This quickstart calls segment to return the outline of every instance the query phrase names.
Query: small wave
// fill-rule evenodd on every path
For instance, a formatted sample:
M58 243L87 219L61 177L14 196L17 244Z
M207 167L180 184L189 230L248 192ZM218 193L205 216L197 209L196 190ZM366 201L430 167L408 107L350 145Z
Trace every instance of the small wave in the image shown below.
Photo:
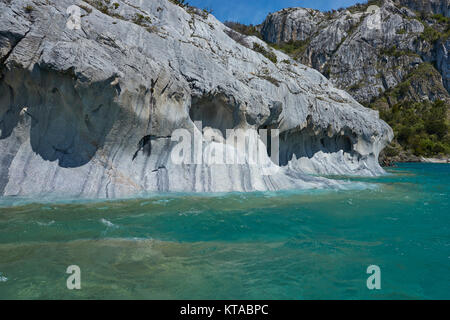
M128 238L123 238L123 240L128 241L134 241L138 242L145 241L151 241L155 240L151 237L132 237Z
M384 219L393 221L397 221L400 219L393 217L387 217Z
M4 282L8 281L8 278L2 275L2 273L0 273L0 282Z
M164 205L168 203L174 199L162 199L160 200L153 201L154 204L164 204Z
M99 221L103 224L109 228L118 228L118 226L114 224L108 220L107 220L103 218Z
M183 216L194 215L194 216L202 213L204 211L196 209L195 209L191 209L186 211L180 212L178 214L179 216Z
M37 221L36 223L40 226L49 226L54 224L56 222L54 220L47 222L43 222Z

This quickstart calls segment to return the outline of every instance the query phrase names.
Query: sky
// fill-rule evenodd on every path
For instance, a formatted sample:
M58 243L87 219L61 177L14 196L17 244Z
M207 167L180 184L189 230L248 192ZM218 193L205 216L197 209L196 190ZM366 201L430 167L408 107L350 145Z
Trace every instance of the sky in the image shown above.
M293 7L298 7L311 8L326 11L333 9L337 9L341 7L348 7L358 2L362 3L367 1L364 0L186 0L191 5L201 8L213 9L213 15L221 21L233 21L248 24L260 24L264 20L268 13L278 11L284 8Z

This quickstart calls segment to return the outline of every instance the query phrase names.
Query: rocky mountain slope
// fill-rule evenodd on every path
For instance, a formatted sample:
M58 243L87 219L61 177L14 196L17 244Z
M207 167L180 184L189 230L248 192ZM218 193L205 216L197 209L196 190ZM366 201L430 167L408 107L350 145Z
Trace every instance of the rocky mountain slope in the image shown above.
M419 12L427 12L433 14L440 14L446 17L450 17L450 2L447 0L397 0L397 3L402 6L406 7Z
M111 198L152 191L197 191L202 192L272 190L299 188L340 187L337 182L309 174L338 174L343 173L375 175L384 173L377 161L378 154L393 137L391 128L378 117L378 112L363 107L344 91L334 88L330 81L315 70L293 62L286 54L273 50L256 37L239 37L207 12L186 6L179 2L162 0L144 1L0 0L0 194L9 196L44 194ZM223 132L232 128L251 129L280 129L280 167L269 160L266 144L259 138L256 143L262 160L255 165L246 156L243 163L229 165L197 161L176 163L172 157L178 141L174 135L178 128L204 141L199 150L207 155L216 154L224 148L232 154L240 152L239 146L224 141L207 139L207 132ZM202 121L207 130L202 131L197 122Z
M276 48L284 51L299 61L320 71L336 86L347 91L357 100L365 105L381 111L382 118L389 122L398 136L407 124L389 120L406 116L412 111L408 107L418 102L422 104L421 108L413 108L413 110L427 109L419 118L425 118L428 111L433 113L434 101L442 100L445 108L450 109L450 59L449 55L450 43L449 0L372 0L367 3L331 12L321 12L316 10L300 8L290 8L270 14L259 28L261 37ZM396 139L391 151L396 160L415 160L414 155L445 155L450 153L450 139L448 133L448 123L444 114L440 127L447 127L446 134L442 135L429 129L432 125L419 126L404 142ZM418 135L422 138L414 140Z

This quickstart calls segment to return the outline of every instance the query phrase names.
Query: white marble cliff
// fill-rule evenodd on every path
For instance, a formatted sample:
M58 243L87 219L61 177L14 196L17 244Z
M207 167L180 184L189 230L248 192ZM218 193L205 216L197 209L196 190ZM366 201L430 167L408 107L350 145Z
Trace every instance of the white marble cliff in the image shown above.
M211 14L191 8L183 8L167 0L137 1L100 1L38 0L32 1L0 0L0 195L9 196L57 195L98 198L117 198L145 192L179 191L186 192L217 192L339 187L339 182L316 176L325 174L378 175L385 173L378 163L378 154L393 137L392 129L380 119L377 112L364 108L345 92L337 89L319 72L297 63L281 52L274 51L256 37L238 37ZM224 132L228 129L280 129L279 168L267 176L264 166L245 163L236 165L208 164L176 164L171 159L171 153L177 144L172 139L173 131L181 128L202 135L193 121L202 121L204 126ZM66 9L75 4L81 13L78 29L75 9ZM204 143L204 149L217 146L218 142Z

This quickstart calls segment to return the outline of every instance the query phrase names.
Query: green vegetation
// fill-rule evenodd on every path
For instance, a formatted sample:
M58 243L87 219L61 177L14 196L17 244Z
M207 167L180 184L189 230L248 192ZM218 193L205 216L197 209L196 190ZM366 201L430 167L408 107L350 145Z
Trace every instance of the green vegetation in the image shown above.
M370 0L365 3L356 3L356 4L352 6L347 8L351 13L361 12L365 12L368 8L368 7L372 5L376 5L380 7L383 5L384 0Z
M179 6L183 8L188 7L189 7L189 4L184 0L168 0L174 4Z
M390 158L397 156L401 153L402 149L402 147L395 141L390 144L386 146L383 150L384 155Z
M304 41L298 40L291 40L287 42L283 42L279 44L275 43L267 43L268 45L277 50L282 51L290 56L296 60L300 60L306 51L310 41L310 39ZM246 36L254 36L262 39L262 36L260 32L257 27L251 24L247 25L235 22L227 21L224 24L239 34ZM272 62L276 63L276 56L273 52L269 52L264 48L259 45L254 46L253 50L261 53L271 60ZM234 33L228 32L226 33L236 41L243 44L243 38Z
M439 23L444 24L450 24L450 18L446 17L441 14L436 14L431 17Z
M399 50L395 45L390 48L386 49L387 48L383 48L380 50L380 54L383 56L389 56L398 57L396 58L403 56L415 56L419 57L420 56L416 53L409 50Z
M238 23L230 22L226 22L225 24L232 30L225 30L225 33L231 38L242 45L251 49L263 55L267 58L274 63L277 63L278 61L276 54L272 50L268 50L262 45L258 43L254 42L253 47L249 47L248 43L245 40L247 36L251 36L259 33L253 25L248 26ZM278 81L272 81L271 77L263 76L259 76L273 83L278 86ZM284 63L290 63L289 60L283 60Z
M112 17L116 18L121 20L128 21L127 19L114 11L119 7L119 3L113 3L111 8L111 0L82 0L101 12ZM147 31L151 33L158 31L156 27L150 26L151 20L149 16L145 16L141 13L137 13L131 18L131 22L135 24L146 28ZM80 7L89 13L93 10L85 6Z
M408 78L416 77L420 77L420 79L425 80L432 76L435 73L439 74L438 72L432 64L426 62L421 64L418 67L409 74Z
M433 103L429 102L416 102L406 101L396 104L392 108L380 111L380 115L393 129L396 137L396 141L406 150L410 150L417 156L433 156L441 154L450 155L450 146L449 123L447 116L449 106L441 100L438 100Z
M440 32L433 28L427 25L426 24L423 32L420 36L421 39L426 41L430 43L433 43L440 39L442 36L442 34Z
M146 23L151 23L151 21L150 17L142 15L143 14L137 13L136 13L132 19L133 23L134 23L141 26L147 26Z
M364 87L364 86L363 82L359 82L353 85L348 88L349 91L356 91Z
M242 45L247 47L248 46L245 40L246 36L240 33L233 30L225 30L225 32L229 37Z
M404 81L391 90L386 91L379 99L368 106L380 111L380 117L388 123L393 128L395 135L395 140L392 146L386 150L386 155L398 153L403 149L409 151L417 156L429 156L446 155L450 154L450 125L448 116L450 108L448 102L437 100L435 102L425 101L419 102L413 101L410 95L411 84L414 82L426 81L432 78L438 71L429 63L423 63L406 77Z
M35 8L31 5L28 5L24 7L25 12L27 13L31 13L34 9Z
M269 75L265 74L266 75L258 75L258 77L267 81L268 81L277 87L281 86L280 85L280 82L276 79L273 77Z
M202 11L204 16L208 16L208 15L213 13L213 10L209 8L203 8Z
M237 22L227 21L223 23L231 29L243 35L250 36L255 36L261 39L262 37L260 33L257 28L253 25L252 24L248 25L242 24Z
M403 79L405 80L396 86L396 87L386 91L384 96L395 103L401 100L409 100L413 98L407 94L410 92L411 84L414 83L425 83L430 81L430 79L440 76L438 71L434 67L431 63L422 63L407 76Z
M331 67L329 63L327 62L324 66L323 71L323 75L328 79L330 79L331 75Z
M115 13L113 8L109 7L110 3L110 0L104 0L106 1L98 0L82 0L85 2L89 4L104 14L123 20L127 20L124 17L117 13ZM85 9L88 12L90 12L83 7L81 8Z
M263 55L267 58L274 63L277 63L277 58L276 54L272 51L267 50L265 47L255 42L254 44L253 42L253 50Z
M111 12L110 14L108 5L104 4L103 1L99 0L82 0L85 2L89 4L101 12L108 15L111 15Z
M203 9L199 9L193 6L189 5L189 3L185 0L168 0L171 2L176 5L180 6L182 8L186 9L187 12L191 14L199 14L202 18L206 19L210 13L211 15L212 13L212 9L205 8Z
M450 19L440 14L431 15L431 16L426 13L423 12L419 13L417 18L424 26L424 30L420 37L421 40L424 40L432 44L439 40L447 40L450 36ZM435 23L431 23L434 19Z
M405 78L404 82L400 84L397 88L398 88L398 97L402 98L406 96L407 91L406 87L410 88L410 83L414 82L418 83L420 82L425 83L430 81L430 79L441 76L434 66L430 63L422 63Z
M290 40L292 41L285 42L278 44L270 44L274 49L282 51L287 54L289 55L296 60L300 60L300 59L306 51L307 48L309 44L310 40L300 41L302 40L296 40L298 41Z

